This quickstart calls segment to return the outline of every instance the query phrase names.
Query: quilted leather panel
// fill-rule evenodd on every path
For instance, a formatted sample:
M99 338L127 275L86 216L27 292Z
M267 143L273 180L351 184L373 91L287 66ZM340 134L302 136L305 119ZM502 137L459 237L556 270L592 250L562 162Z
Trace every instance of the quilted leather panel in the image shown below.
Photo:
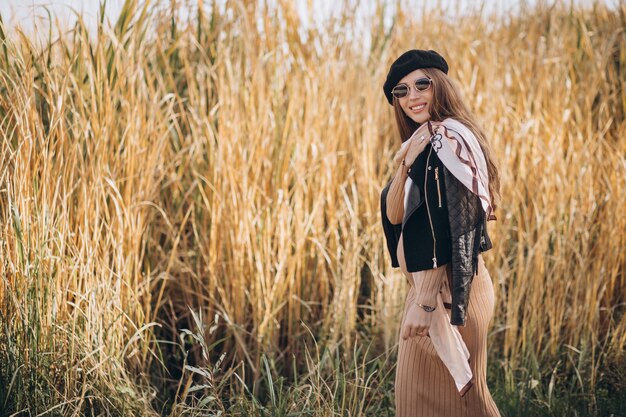
M446 184L446 193L448 200L448 210L450 222L450 228L453 239L462 235L473 229L479 221L481 208L478 196L474 194L452 175L448 170L444 168L444 172Z
M452 325L464 325L468 306L471 283L477 267L477 258L483 232L483 214L478 197L469 190L444 167L444 173L446 184L446 192L451 238L452 252L451 273L449 278L452 298L451 321Z

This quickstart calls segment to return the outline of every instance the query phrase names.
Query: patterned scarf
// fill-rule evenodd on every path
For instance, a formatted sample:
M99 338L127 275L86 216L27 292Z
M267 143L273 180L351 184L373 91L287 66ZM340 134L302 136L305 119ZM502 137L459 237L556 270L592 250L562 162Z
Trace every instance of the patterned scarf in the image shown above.
M488 220L496 220L491 203L488 184L489 179L486 161L479 143L475 135L462 123L452 118L448 118L437 124L428 122L428 127L431 134L430 141L433 149L447 169L465 186L480 198L481 204Z

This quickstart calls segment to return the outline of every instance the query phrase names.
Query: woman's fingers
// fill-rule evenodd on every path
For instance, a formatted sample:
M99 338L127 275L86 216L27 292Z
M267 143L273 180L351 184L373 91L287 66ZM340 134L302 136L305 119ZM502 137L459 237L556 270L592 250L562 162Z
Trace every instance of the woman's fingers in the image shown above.
M404 336L403 336L405 341L406 340L412 337L411 335L412 329L412 327L408 326L405 328Z
M429 326L416 326L408 325L409 324L405 325L402 332L402 336L403 340L407 340L408 339L417 336L427 336L428 334Z
M430 313L424 311L416 305L413 305L407 313L407 317L401 330L401 335L404 340L416 336L427 336L430 326L432 317Z
M415 139L416 144L415 142L408 150L405 157L407 165L411 165L417 157L425 148L428 142L428 138L423 140L418 138L419 139Z
M394 161L399 164L405 157L408 151L409 147L411 143L411 139L407 140L407 141L403 142L400 148L396 153L394 157Z
M414 131L411 137L412 138L424 136L427 137L430 133L427 124L422 124L419 128Z
M416 327L411 325L405 325L402 334L403 339L406 340L413 337L417 335L417 331L418 331Z
M406 150L406 155L403 157L406 159L407 165L411 165L418 155L422 152L429 142L429 138L430 136L427 128L423 125L419 128L418 128L406 142L410 145Z
M403 329L402 334L403 340L407 340L410 336L411 337L412 326L406 325L405 325Z

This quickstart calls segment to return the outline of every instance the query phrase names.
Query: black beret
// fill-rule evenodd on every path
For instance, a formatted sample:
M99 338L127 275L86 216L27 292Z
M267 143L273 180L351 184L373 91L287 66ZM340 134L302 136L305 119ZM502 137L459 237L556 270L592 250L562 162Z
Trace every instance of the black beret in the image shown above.
M443 57L433 50L415 50L407 51L394 61L389 70L383 89L389 103L393 105L393 98L391 91L404 76L417 69L428 68L436 68L447 74L448 70L448 65Z

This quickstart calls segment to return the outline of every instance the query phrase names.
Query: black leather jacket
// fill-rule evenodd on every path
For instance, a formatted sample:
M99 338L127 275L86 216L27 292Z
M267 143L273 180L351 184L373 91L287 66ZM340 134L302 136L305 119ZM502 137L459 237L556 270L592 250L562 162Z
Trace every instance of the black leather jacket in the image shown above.
M448 277L452 300L451 315L451 324L464 326L466 317L472 280L478 269L478 254L492 248L492 243L487 233L486 218L478 197L469 190L443 166L445 186L445 193L448 211L449 231L445 233L446 238L450 240L451 250L450 272ZM399 267L396 253L400 235L409 216L414 212L416 207L423 203L422 197L414 185L410 189L403 223L395 225L390 222L386 214L386 199L391 180L381 192L381 216L388 249L392 260L392 267ZM404 235L402 240L419 239L419 236L409 235ZM443 238L445 234L433 229L433 234L440 234Z

